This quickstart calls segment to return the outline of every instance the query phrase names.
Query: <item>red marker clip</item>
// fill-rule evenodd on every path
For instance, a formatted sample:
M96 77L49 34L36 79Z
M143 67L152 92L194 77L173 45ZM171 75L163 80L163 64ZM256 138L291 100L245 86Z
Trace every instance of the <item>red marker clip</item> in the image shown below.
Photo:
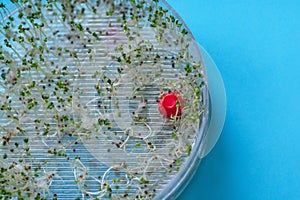
M176 116L181 116L182 110L184 105L184 101L182 97L177 93L173 92L169 93L167 93L162 95L162 96L158 102L158 109L159 111L164 117L169 119Z

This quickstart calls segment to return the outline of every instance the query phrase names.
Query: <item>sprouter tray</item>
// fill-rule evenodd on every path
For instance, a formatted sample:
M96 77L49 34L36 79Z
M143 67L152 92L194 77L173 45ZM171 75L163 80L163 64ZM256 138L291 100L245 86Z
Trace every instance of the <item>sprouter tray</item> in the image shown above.
M189 30L175 12L163 1L116 1L49 1L22 1L14 4L0 3L0 65L0 157L0 192L3 198L36 199L159 199L175 197L180 191L199 162L202 138L205 134L209 117L209 102L205 71L199 48ZM163 95L169 93L177 93L185 100L181 115L166 118L158 111L158 103Z

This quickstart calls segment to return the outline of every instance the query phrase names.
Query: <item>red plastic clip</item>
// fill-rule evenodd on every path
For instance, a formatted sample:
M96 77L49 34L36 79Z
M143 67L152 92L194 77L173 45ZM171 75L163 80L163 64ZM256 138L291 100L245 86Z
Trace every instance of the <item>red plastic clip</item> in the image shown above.
M158 102L158 109L161 114L166 118L170 119L174 117L178 117L181 116L182 110L184 105L184 101L182 97L177 93L173 92L169 92L162 95L162 96Z

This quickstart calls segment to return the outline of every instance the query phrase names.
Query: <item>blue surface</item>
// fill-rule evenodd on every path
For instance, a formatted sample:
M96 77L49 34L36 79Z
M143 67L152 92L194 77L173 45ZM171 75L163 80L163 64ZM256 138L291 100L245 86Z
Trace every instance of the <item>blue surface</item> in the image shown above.
M168 0L188 25L198 41L210 54L219 68L223 78L227 92L227 116L223 132L215 148L202 162L195 176L190 184L180 197L179 200L199 199L204 200L222 200L283 199L296 200L300 199L300 78L300 66L299 62L300 52L300 1L292 0L268 0L264 1L252 0L229 0L225 1L215 0Z
M236 0L221 1L179 0L168 0L188 25L198 41L211 55L222 74L227 92L227 116L223 132L215 148L202 162L196 174L191 183L178 200L195 199L209 200L262 199L283 199L296 200L300 199L300 76L300 1L292 0L263 1L249 0L244 1Z

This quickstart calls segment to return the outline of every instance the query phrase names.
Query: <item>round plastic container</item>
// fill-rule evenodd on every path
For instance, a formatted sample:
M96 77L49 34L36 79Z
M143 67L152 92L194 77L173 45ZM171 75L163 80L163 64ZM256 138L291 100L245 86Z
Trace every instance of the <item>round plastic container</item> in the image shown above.
M208 154L215 144L222 130L225 119L226 107L225 89L219 71L206 51L198 45L190 30L177 13L164 1L122 1L101 1L55 1L0 3L1 66L0 91L0 125L1 143L0 154L1 182L0 186L2 198L92 199L176 199L192 178L202 158Z

